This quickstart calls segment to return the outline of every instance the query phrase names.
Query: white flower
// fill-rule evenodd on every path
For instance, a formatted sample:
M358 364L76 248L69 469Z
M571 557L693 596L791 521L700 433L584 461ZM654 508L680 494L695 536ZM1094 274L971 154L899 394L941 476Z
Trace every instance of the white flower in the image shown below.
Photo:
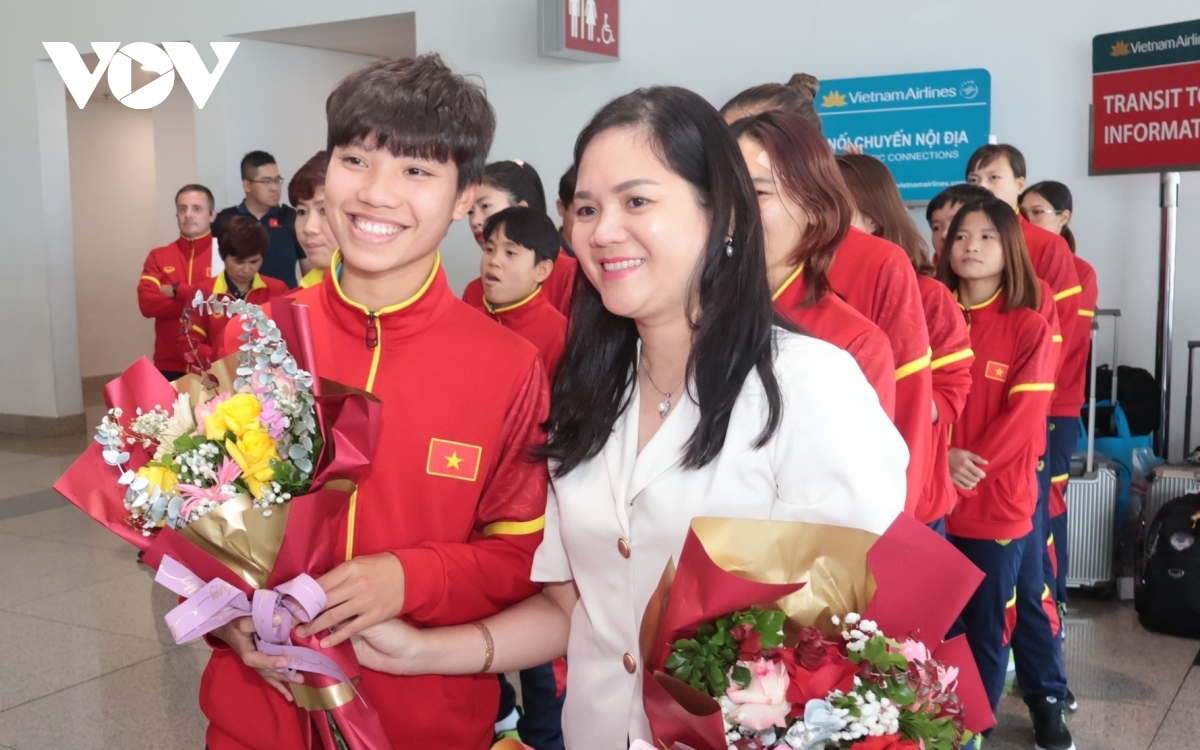
M848 625L855 625L861 620L861 616L857 613L852 612L845 615L845 620Z
M874 621L865 619L860 622L859 627L860 630L866 633L875 633L878 629L877 623Z

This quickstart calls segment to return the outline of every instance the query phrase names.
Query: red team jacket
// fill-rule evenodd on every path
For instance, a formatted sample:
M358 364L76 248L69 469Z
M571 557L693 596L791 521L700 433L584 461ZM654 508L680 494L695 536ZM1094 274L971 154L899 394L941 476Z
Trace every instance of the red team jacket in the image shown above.
M826 293L815 305L803 306L807 286L802 264L773 295L776 310L807 334L841 348L852 356L878 395L882 407L889 417L894 419L896 392L894 359L888 338L878 327L833 293Z
M916 519L927 524L942 518L954 507L958 492L951 482L948 466L948 456L951 428L963 410L972 384L971 372L974 356L963 312L950 291L943 283L929 276L918 275L917 279L933 352L931 366L933 400L938 410L938 420L933 426L933 437L928 479L915 513Z
M1054 307L1063 330L1058 331L1062 338L1061 343L1068 344L1075 333L1075 328L1064 322L1076 320L1080 306L1080 294L1082 290L1073 260L1074 256L1066 242L1061 236L1030 223L1022 215L1018 215L1024 238L1036 275L1050 287Z
M155 319L155 340L153 362L161 370L185 372L188 368L185 356L189 348L181 327L180 318L185 306L190 306L199 285L210 277L212 262L212 233L207 233L201 237L190 240L182 236L171 244L152 250L145 261L137 289L139 308L143 316ZM160 288L165 285L176 285L175 295L171 297L164 295Z
M229 318L219 313L213 315L196 313L196 319L191 332L197 336L196 342L198 351L208 358L214 360L220 358L231 352L226 351L224 334ZM270 277L266 277L256 274L249 290L245 298L247 302L259 305L263 305L273 298L285 295L290 291L284 282ZM206 299L214 294L223 299L230 299L229 286L226 276L223 272L217 277L203 280L199 288Z
M578 261L560 249L551 274L543 284L542 289L547 301L565 317L569 318ZM478 278L469 283L464 291L462 299L471 306L481 310L484 303L482 280Z
M1082 289L1075 333L1063 355L1062 374L1060 380L1062 387L1056 389L1050 412L1052 417L1079 417L1085 398L1085 392L1089 374L1087 370L1091 339L1091 327L1098 302L1098 283L1094 267L1075 255L1074 260ZM1070 475L1051 476L1050 517L1057 517L1066 512L1065 487Z
M483 299L479 309L501 325L526 339L537 348L545 371L552 380L566 343L567 319L551 305L546 296L543 288L539 288L533 295L517 303L496 308Z
M970 395L953 429L951 447L967 450L987 460L986 477L971 491L958 490L958 501L947 519L948 534L975 539L1018 539L1031 532L1038 492L1035 469L1044 444L1047 412L1053 389L1053 347L1049 325L1040 314L1026 308L1004 312L1006 299L1002 289L991 300L965 310L975 359L971 369L972 383Z
M910 456L907 471L907 490L905 510L912 515L921 496L928 476L928 464L933 433L931 418L932 389L930 365L931 349L916 274L903 248L852 227L837 252L829 273L829 282L834 291L887 335L893 351L896 383L896 426L908 446Z
M406 302L373 313L344 297L333 272L316 286L296 292L287 299L309 307L321 376L374 392L383 402L382 430L373 465L361 483L340 534L339 552L351 556L392 552L405 570L405 600L400 617L420 628L456 624L482 619L532 595L539 587L530 581L531 559L542 537L548 477L546 465L528 460L528 449L544 439L539 425L548 415L548 394L543 370L533 345L489 321L453 297L438 262L423 290ZM395 748L489 748L492 741L499 687L494 674L400 677L364 669L358 689L378 712ZM295 709L227 648L216 648L202 679L200 703L210 722L206 740L211 750L302 749Z

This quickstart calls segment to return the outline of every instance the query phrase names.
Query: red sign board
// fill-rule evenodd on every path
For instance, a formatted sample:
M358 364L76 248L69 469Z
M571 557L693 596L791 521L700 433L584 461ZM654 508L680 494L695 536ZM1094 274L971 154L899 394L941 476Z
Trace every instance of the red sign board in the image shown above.
M1189 22L1101 35L1094 38L1093 59L1093 108L1091 173L1096 174L1110 172L1156 172L1200 169L1200 21Z
M540 0L541 25L540 54L582 61L613 61L619 59L620 12L619 0Z

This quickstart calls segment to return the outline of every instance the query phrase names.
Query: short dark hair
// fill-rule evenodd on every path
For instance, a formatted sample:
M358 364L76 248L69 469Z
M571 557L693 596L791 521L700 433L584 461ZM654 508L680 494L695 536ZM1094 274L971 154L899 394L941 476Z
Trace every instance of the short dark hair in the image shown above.
M269 248L270 241L267 231L259 221L249 216L238 214L224 221L220 228L218 238L218 252L222 259L234 258L240 260L245 260L258 256L265 256Z
M260 167L277 163L275 159L270 153L260 150L255 150L246 154L242 159L240 165L241 176L243 180L250 180L254 179L255 171Z
M215 209L215 200L211 191L205 186L198 184L187 184L178 190L175 197L176 205L181 195L188 192L202 192L207 198L210 210Z
M966 183L959 183L950 186L938 193L927 205L925 214L927 223L931 223L933 213L949 205L958 204L965 204L973 201L992 197L991 193L983 187Z
M758 376L767 402L761 431L752 444L760 449L776 432L783 418L783 394L775 373L773 324L795 330L775 312L768 286L763 233L754 186L737 144L718 112L699 94L674 86L635 90L606 104L577 137L573 161L579 165L595 137L614 129L633 129L644 135L663 164L690 184L697 202L711 217L704 246L690 280L688 322L694 332L694 343L686 365L687 395L699 405L698 423L683 448L682 466L690 470L710 464L723 450L737 397L753 374ZM556 462L556 476L564 476L603 449L619 416L628 409L637 372L638 332L634 320L608 311L594 286L579 282L575 286L567 344L554 381L547 441L538 454Z
M798 73L793 75L787 84L767 83L745 89L727 102L721 109L721 114L725 115L732 111L745 110L748 117L767 111L781 110L797 114L816 126L819 133L822 129L822 122L815 108L815 97L819 89L819 82L816 77L805 73Z
M559 180L558 191L558 198L563 203L564 207L569 206L573 203L577 179L577 168L573 163L563 174Z
M482 183L507 193L514 204L525 202L528 207L545 213L547 209L544 188L539 174L533 166L518 159L490 163L484 169Z
M458 190L480 182L495 130L495 114L482 87L453 72L438 55L430 53L410 58L386 58L371 63L346 76L335 88L326 101L328 129L326 152L357 142L375 148L386 149L395 156L406 156L442 162L454 162L458 171Z
M327 152L323 150L318 152L305 163L290 180L288 187L288 200L293 207L302 202L312 199L318 187L323 187L328 163Z
M1005 312L1024 307L1035 311L1039 310L1041 299L1040 286L1029 255L1019 219L1009 204L989 194L988 197L968 202L958 211L949 228L947 244L940 256L937 271L937 277L953 291L957 291L960 280L952 268L950 247L966 216L978 212L985 214L996 229L1001 243L1004 266L1001 277L1001 284L1006 296Z
M1026 164L1023 154L1014 146L1007 144L987 144L977 149L969 159L965 176L969 176L971 172L977 169L986 167L1001 157L1006 158L1012 169L1015 178L1019 179L1027 176Z
M555 261L560 250L562 239L554 223L547 214L528 207L517 206L505 209L489 217L484 226L483 234L485 239L491 239L494 232L503 227L505 235L511 241L534 252L535 256L535 264L544 261Z

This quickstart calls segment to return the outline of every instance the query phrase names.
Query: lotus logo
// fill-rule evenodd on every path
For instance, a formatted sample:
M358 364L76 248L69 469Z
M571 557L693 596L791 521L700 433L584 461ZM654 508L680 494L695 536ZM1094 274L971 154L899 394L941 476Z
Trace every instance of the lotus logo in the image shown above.
M833 91L824 96L822 100L822 106L829 108L843 107L847 105L847 100L839 91Z
M960 92L964 99L974 99L979 93L979 86L972 80L964 81L960 86Z
M1179 552L1185 551L1193 546L1196 540L1194 536L1185 532L1176 532L1169 537L1169 542L1172 548Z
M1131 54L1130 46L1124 40L1119 40L1111 46L1110 56L1115 57L1119 57L1126 56Z

